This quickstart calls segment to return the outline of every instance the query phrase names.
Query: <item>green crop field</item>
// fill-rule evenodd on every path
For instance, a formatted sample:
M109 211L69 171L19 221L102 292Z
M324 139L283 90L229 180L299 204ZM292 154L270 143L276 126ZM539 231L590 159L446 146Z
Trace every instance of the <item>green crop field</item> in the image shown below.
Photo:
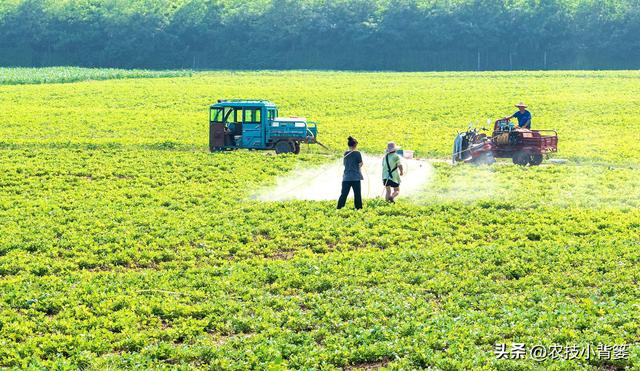
M378 73L266 72L204 72L176 77L17 85L2 81L0 101L0 367L120 368L197 367L216 369L317 369L386 367L400 369L603 369L640 368L640 104L640 72ZM389 139L433 162L433 175L419 193L390 205L368 199L363 210L336 210L334 201L259 202L251 196L296 169L314 167L338 159L348 135L356 136L364 153L380 154ZM207 106L219 98L266 98L279 104L281 114L303 116L319 122L319 139L337 152L331 155L317 146L304 147L300 156L244 151L209 154ZM472 122L479 124L514 112L513 104L524 99L531 107L534 128L558 129L560 140L558 157L568 162L521 169L504 160L493 166L448 165L454 135ZM497 360L496 344L543 346L629 345L627 357L598 357Z

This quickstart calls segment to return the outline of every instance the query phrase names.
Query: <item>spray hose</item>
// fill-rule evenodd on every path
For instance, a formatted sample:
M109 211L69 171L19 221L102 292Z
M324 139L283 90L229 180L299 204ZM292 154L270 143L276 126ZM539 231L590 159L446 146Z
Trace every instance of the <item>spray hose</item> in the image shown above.
M289 188L285 191L283 193L287 194L296 189L307 184L321 176L332 169L328 166L326 169L322 169L311 177ZM370 197L371 186L370 177L365 170L366 177L367 183L367 192L366 197ZM322 145L321 146L329 151L334 152L328 147L318 142L315 143ZM353 152L349 152L342 157L343 160ZM365 169L364 162L361 168Z
M309 183L315 179L325 174L332 169L329 167L325 169L322 169L311 177L293 186L285 191L284 193L287 194L296 189ZM367 191L365 197L369 198L371 195L371 177L367 170L367 169L363 162L362 169L363 177L365 177L367 182ZM338 152L321 143L316 140L315 143L319 145L324 149L332 153ZM408 174L409 169L409 165L405 162L401 165L403 165L403 176ZM349 152L342 157L343 160L353 152ZM383 185L382 193L381 198L384 194L385 188Z

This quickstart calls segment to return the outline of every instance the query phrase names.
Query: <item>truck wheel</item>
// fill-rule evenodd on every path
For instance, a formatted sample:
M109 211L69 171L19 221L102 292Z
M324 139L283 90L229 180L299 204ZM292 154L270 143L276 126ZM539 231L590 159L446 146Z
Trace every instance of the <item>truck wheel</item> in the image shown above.
M294 151L294 147L292 142L288 141L280 141L276 143L275 148L276 154L280 154L293 153Z
M294 152L295 154L299 154L300 152L301 147L300 142L294 142Z
M529 163L532 166L536 166L540 165L543 161L543 155L541 154L534 154L533 156L532 154Z
M524 166L526 166L530 161L530 156L528 153L521 151L517 151L519 152L514 153L512 159L513 163L517 165Z

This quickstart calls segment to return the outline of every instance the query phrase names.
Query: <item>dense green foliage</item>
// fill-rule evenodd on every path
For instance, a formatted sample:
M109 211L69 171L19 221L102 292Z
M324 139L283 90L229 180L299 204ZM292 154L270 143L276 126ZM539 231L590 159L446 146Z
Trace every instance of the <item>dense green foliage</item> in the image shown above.
M444 74L300 73L212 73L167 79L139 79L57 84L0 86L0 179L0 366L49 366L138 368L196 366L218 369L335 367L383 365L407 369L434 367L442 369L556 369L640 367L640 293L638 289L640 254L640 176L637 128L639 80L637 72ZM268 97L280 104L282 113L304 115L319 121L321 139L338 149L348 134L354 134L368 153L379 153L389 138L425 157L447 158L454 132L476 116L476 121L510 113L513 100L528 99L536 125L559 128L561 157L570 159L569 164L522 168L503 163L490 167L454 166L437 161L433 178L415 198L389 206L370 199L360 213L349 209L337 211L333 202L255 202L249 196L294 169L331 161L317 148L304 148L301 156L280 156L259 152L207 153L207 105L218 97ZM495 343L539 344L632 344L629 360L549 361L541 364L528 360L497 361L492 351ZM531 93L523 99L514 89L525 84Z
M64 83L91 80L103 80L114 79L137 78L170 77L190 76L192 72L186 71L160 71L138 70L104 69L96 69L73 67L28 68L4 68L0 67L0 85L31 84Z
M410 70L444 70L638 68L640 64L640 8L638 0L547 0L543 1L523 0L482 1L476 0L435 1L419 0L346 0L342 1L290 0L239 1L235 0L68 0L5 0L0 5L0 65L44 66L65 65L141 68L271 68Z

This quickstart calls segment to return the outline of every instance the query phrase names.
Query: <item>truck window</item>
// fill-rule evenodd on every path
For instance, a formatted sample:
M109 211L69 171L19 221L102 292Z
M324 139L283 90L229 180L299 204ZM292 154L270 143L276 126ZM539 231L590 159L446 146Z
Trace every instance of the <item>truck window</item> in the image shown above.
M259 108L258 109L254 108L247 108L249 109L244 109L244 122L247 123L261 123L261 112Z
M216 108L211 110L211 116L210 120L213 122L215 122L219 123L223 122L223 109L220 108Z
M268 112L268 120L270 121L274 120L276 116L276 113L275 109L270 109L266 112Z
M240 122L242 116L240 116L240 121L238 121L238 116L237 114L238 110L234 108L230 107L226 107L224 108L225 112L225 122L233 123Z

